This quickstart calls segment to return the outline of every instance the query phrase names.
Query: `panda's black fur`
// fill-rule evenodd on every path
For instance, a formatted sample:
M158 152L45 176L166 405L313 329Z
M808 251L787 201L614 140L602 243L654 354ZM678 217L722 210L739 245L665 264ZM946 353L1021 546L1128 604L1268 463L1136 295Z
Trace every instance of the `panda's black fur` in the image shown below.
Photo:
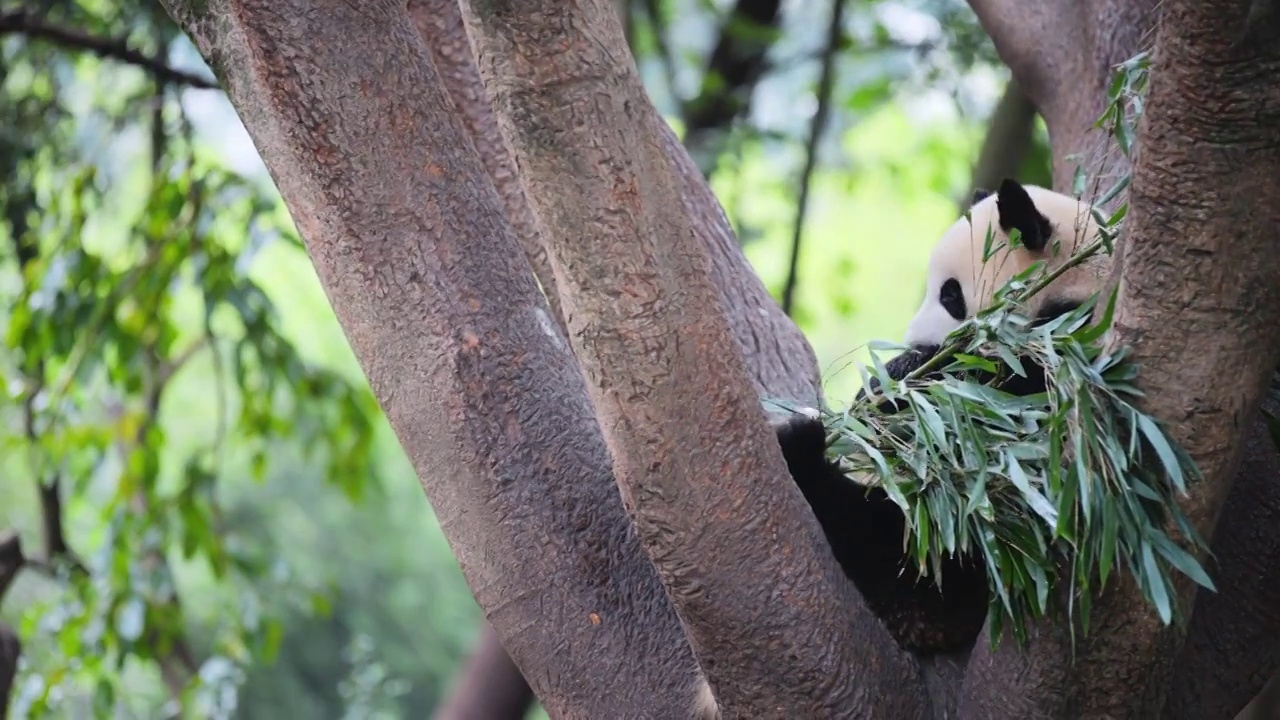
M857 587L868 605L903 647L921 654L948 653L968 650L981 632L988 607L987 575L980 556L951 557L943 562L941 589L928 577L921 577L904 551L905 522L901 511L880 488L867 489L848 479L826 455L825 432L821 419L800 412L776 424L776 436L791 475L813 511L844 573ZM1007 179L998 192L1000 227L1006 234L1016 227L1027 249L1038 253L1046 247L1056 227L1037 209L1024 187ZM1000 377L973 377L977 382L992 382L1006 392L1023 396L1045 391L1044 370L1028 358L1022 358L1025 378L1003 368ZM931 359L940 349L939 344L911 347L886 363L887 374L897 381ZM1037 308L1033 323L1043 323L1081 306L1084 297L1048 297ZM993 193L979 190L974 196L975 204ZM901 410L883 403L881 411Z

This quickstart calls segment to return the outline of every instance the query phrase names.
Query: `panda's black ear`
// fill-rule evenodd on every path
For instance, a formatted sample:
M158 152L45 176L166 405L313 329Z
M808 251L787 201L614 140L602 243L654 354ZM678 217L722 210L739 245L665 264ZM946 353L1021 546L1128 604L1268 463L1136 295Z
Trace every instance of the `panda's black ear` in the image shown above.
M1052 234L1053 228L1048 218L1039 212L1030 196L1024 187L1014 180L1006 178L1002 182L997 192L997 210L1001 229L1008 235L1014 228L1019 231L1022 245L1034 252L1040 252L1046 247Z
M973 192L970 201L970 206L975 205L992 194L992 191L984 188L976 188Z

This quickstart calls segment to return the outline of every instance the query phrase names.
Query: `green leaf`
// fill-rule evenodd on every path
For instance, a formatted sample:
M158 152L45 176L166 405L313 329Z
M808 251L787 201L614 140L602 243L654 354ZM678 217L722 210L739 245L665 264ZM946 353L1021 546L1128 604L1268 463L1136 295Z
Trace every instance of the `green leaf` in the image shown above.
M1168 537L1157 533L1152 533L1148 539L1171 565L1202 587L1216 592L1215 585L1196 559L1176 544L1170 541Z
M1174 450L1170 447L1163 433L1151 418L1145 415L1137 414L1136 419L1138 427L1148 442L1156 452L1162 464L1175 486L1182 493L1186 492L1185 484L1182 477L1180 465L1177 461Z
M873 475L903 513L908 555L938 582L945 553L977 552L986 568L991 596L988 631L1007 629L1021 642L1034 618L1047 612L1057 596L1048 589L1066 582L1065 608L1073 629L1089 630L1092 598L1115 570L1131 573L1153 608L1166 623L1178 613L1169 573L1177 571L1202 583L1209 580L1194 555L1207 549L1177 502L1177 494L1200 477L1194 462L1154 421L1129 403L1141 396L1129 349L1101 345L1114 320L1117 293L1094 297L1074 311L1035 326L1017 310L1064 273L1099 252L1110 253L1129 209L1124 203L1108 215L1091 208L1100 232L1056 269L1040 263L1019 272L994 293L995 300L951 332L936 356L901 382L890 380L877 357L859 375L879 377L884 397L907 397L905 411L881 414L866 398L831 423L830 445L849 475ZM1145 85L1146 64L1137 64L1131 77L1112 83L1115 100L1098 122L1127 149ZM999 374L999 362L1025 378L1029 361L1045 369L1048 388L1038 395L1018 397L962 377L967 370ZM1000 250L989 228L983 251L984 263ZM1127 176L1107 190L1105 197L1116 199L1128 184ZM1185 551L1169 536L1174 528L1187 540ZM1085 176L1076 174L1077 191L1084 190Z
M1143 564L1144 582L1150 590L1151 599L1156 608L1162 623L1168 625L1172 617L1172 609L1169 596L1161 574L1159 570L1150 544L1143 542L1141 546L1141 555Z
M1020 463L1010 454L1006 454L1006 464L1011 482L1022 494L1032 509L1044 519L1051 530L1057 526L1058 513L1048 500L1039 491L1032 487Z

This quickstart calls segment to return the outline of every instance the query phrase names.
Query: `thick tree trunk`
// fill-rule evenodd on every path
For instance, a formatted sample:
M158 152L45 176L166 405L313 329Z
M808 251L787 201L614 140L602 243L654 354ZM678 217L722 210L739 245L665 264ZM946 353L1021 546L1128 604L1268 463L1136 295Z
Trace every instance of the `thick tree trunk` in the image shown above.
M679 191L685 208L694 223L697 236L712 258L712 277L757 390L764 395L812 404L820 398L816 359L805 338L778 307L745 259L720 205L675 136L664 124L664 148L679 173ZM513 226L555 311L559 326L565 327L539 228L488 100L456 0L409 0L408 9L433 58L445 86L497 188ZM462 673L486 672L490 665L468 664ZM503 667L494 660L495 683L504 683ZM461 690L477 686L469 679L456 685ZM461 700L451 697L447 707L459 709ZM488 637L479 646L481 650L490 647ZM492 636L492 627L483 631Z
M1277 228L1276 104L1275 51L1254 40L1232 45L1227 38L1241 38L1248 8L1241 2L1165 3L1133 190L1123 264L1124 283L1115 342L1133 345L1143 369L1141 382L1150 390L1147 408L1173 426L1208 476L1187 504L1202 530L1210 531L1229 491L1236 514L1213 543L1219 594L1192 615L1191 644L1180 654L1178 632L1160 627L1128 583L1096 604L1092 642L1074 667L1069 664L1070 649L1060 628L1043 628L1025 653L1004 645L995 655L979 646L971 663L964 711L1009 716L1143 716L1160 711L1176 658L1176 677L1199 679L1193 692L1179 684L1169 708L1184 718L1231 716L1274 668L1278 616L1272 611L1280 589L1280 547L1273 531L1278 491L1274 448L1264 441L1256 409L1263 383L1277 364L1277 266L1266 254ZM1108 67L1137 52L1140 38L1158 15L1148 1L1034 4L1023 16L1002 0L971 0L999 50L1046 116L1055 148L1055 186L1068 191L1075 168L1064 157L1081 152L1094 189L1104 189L1129 167L1117 151L1104 148L1102 133L1088 126L1101 110ZM1234 472L1244 428L1253 428L1243 469ZM1205 396L1197 388L1232 383ZM1248 546L1265 558L1239 552ZM1222 714L1198 714L1188 706Z
M486 172L403 5L385 2L228 0L167 5L221 77L287 203L347 336L393 428L410 456L476 598L507 648L550 713L558 717L602 717L654 713L675 718L687 713L697 667L681 627L626 518L577 364L558 332Z
M907 718L951 715L960 667L925 663L928 703L916 661L899 653L834 566L810 514L782 471L750 388L784 399L816 399L812 354L749 271L706 184L642 93L611 2L485 2L468 21L500 123L480 109L474 69L449 65L468 56L433 33L448 25L395 3L350 4L327 0L169 0L168 5L224 80L299 227L354 350L421 478L476 598L552 717L687 716L696 667L686 630L729 715L837 711ZM1215 0L1213 17L1184 0L1170 6L1172 45L1157 57L1177 67L1162 90L1157 66L1144 140L1135 186L1132 233L1118 338L1135 345L1154 393L1151 409L1176 424L1210 477L1190 503L1198 521L1213 526L1240 440L1221 431L1256 417L1257 388L1279 353L1273 265L1253 254L1275 228L1274 147L1258 133L1275 111L1273 94L1240 111L1235 101L1243 89L1267 87L1276 62L1248 41L1227 47L1221 42L1242 3ZM1246 589L1277 593L1277 561L1255 570L1232 552L1218 554L1221 603L1205 602L1192 618L1191 642L1170 669L1177 636L1126 616L1127 589L1115 590L1096 607L1115 645L1091 645L1073 668L1048 627L1026 652L977 646L962 693L968 718L1156 713L1169 673L1194 673L1197 662L1260 669L1259 639L1230 625L1231 615L1265 626L1269 605L1228 593ZM1013 34L996 45L1028 65L1014 73L1048 119L1055 146L1055 183L1065 189L1062 156L1097 140L1086 128L1103 96L1076 93L1105 87L1105 66L1136 45L1144 2L1098 1L1078 6L1051 3L980 13L988 27ZM1274 450L1254 437L1245 460L1255 482L1237 482L1227 504L1255 501L1214 537L1214 549L1256 547L1278 559L1270 506L1243 490L1275 499ZM1208 370L1164 353L1186 347L1233 363L1229 392L1196 397ZM537 270L548 292L561 300L587 383L553 312L532 279ZM1206 690L1205 711L1228 708L1249 681L1224 689L1225 679ZM1218 297L1223 260L1245 271ZM1228 324L1240 310L1256 311L1264 329ZM1219 182L1211 194L1186 195L1205 181ZM1227 221L1244 239L1224 242ZM634 517L638 538L619 497L619 486ZM1195 638L1212 638L1191 658Z
M1053 187L1069 192L1078 163L1064 160L1076 155L1092 180L1090 189L1104 190L1130 170L1127 159L1112 147L1105 133L1093 126L1105 106L1111 69L1149 45L1157 16L1158 0L1040 0L968 0L983 26L991 37L1000 56L1012 68L1016 80L1045 119L1054 153Z
M1142 407L1171 425L1172 434L1195 459L1205 478L1182 504L1200 533L1211 539L1235 476L1248 427L1255 417L1280 357L1280 256L1275 252L1280 216L1280 47L1275 41L1280 24L1269 18L1252 27L1250 0L1166 0L1158 33L1148 110L1140 129L1142 148L1134 172L1120 292L1112 343L1130 348L1148 393ZM1159 629L1152 612L1141 612L1135 587L1125 586L1099 606L1097 632L1106 642L1093 642L1081 692L1089 712L1117 714L1127 707L1160 707L1181 639L1175 629ZM1115 668L1142 668L1151 688L1140 694L1116 681ZM1181 577L1180 598L1190 608L1197 588Z
M526 1L462 7L505 136L515 155L536 213L546 224L551 262L569 323L570 339L588 377L594 405L612 455L617 481L645 548L659 572L727 714L754 716L786 710L820 712L849 707L912 718L923 713L920 692L863 693L860 686L914 688L916 669L869 614L840 573L811 514L785 472L710 282L708 259L676 191L659 119L646 97L607 1L573 3ZM830 677L831 663L850 670L845 678ZM818 641L793 632L806 626ZM774 547L757 542L760 536L774 538ZM789 657L781 667L772 657Z
M1173 672L1172 690L1166 717L1184 720L1231 717L1245 705L1280 668L1280 569L1276 569L1280 551L1280 489L1280 456L1266 424L1255 418L1245 434L1245 453L1235 484L1223 507L1222 517L1211 548L1214 555L1205 566L1220 591L1198 593L1193 621ZM1280 414L1280 402L1264 405L1271 412ZM1279 714L1259 716L1253 720L1274 720Z
M407 7L414 24L427 47L452 102L502 199L508 220L558 321L562 315L539 224L528 204L517 170L500 132L482 83L456 0L408 0Z
M1280 675L1274 675L1264 688L1264 689L1235 720L1272 720L1280 716Z

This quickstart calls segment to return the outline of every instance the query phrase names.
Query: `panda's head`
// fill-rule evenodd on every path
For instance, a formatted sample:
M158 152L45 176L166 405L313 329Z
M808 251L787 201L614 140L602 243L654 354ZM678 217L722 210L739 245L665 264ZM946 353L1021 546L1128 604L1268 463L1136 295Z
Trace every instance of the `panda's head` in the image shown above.
M1033 264L1043 262L1047 271L1053 271L1072 256L1077 249L1096 241L1099 228L1088 206L1075 198L1040 187L1023 185L1006 178L996 192L977 191L969 212L947 229L933 249L928 262L925 298L908 325L904 341L908 350L885 365L891 378L900 379L935 355L952 331L992 302L997 291L1011 278L1027 270ZM1099 254L1062 274L1049 286L1027 299L1019 311L1036 322L1044 322L1078 307L1098 291L1105 279L1105 256ZM1009 239L1015 229L1019 237L1015 245Z

